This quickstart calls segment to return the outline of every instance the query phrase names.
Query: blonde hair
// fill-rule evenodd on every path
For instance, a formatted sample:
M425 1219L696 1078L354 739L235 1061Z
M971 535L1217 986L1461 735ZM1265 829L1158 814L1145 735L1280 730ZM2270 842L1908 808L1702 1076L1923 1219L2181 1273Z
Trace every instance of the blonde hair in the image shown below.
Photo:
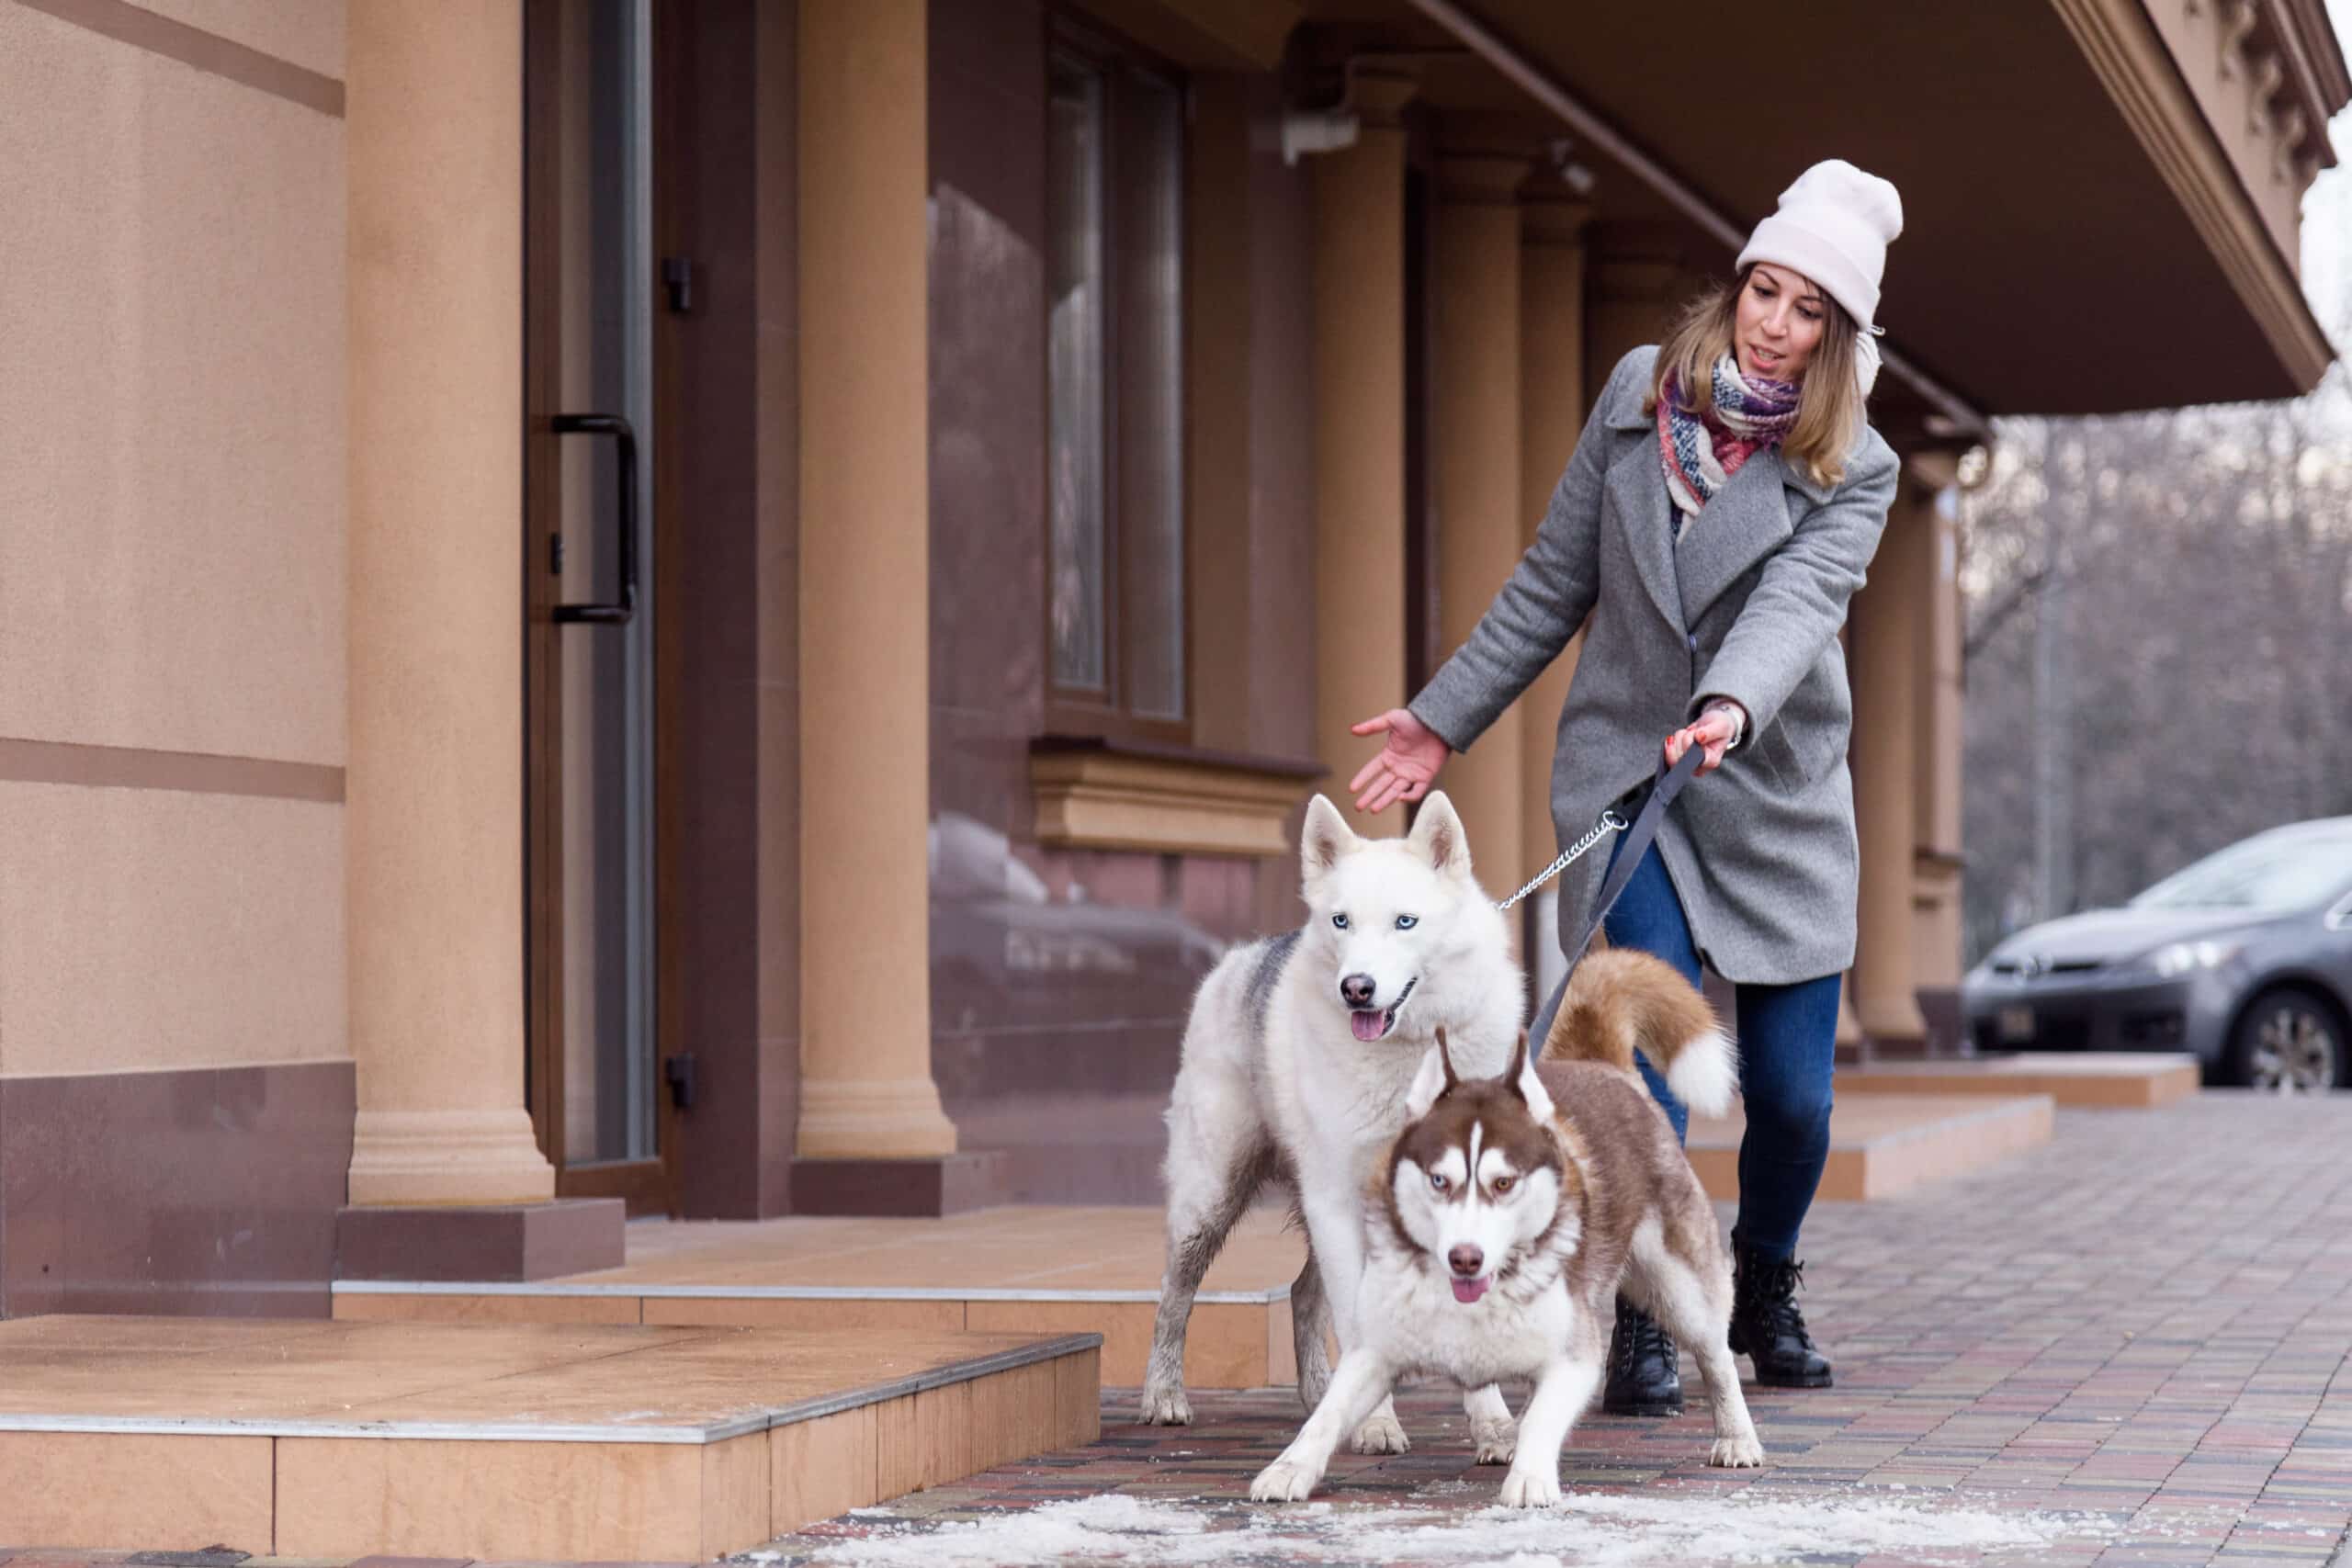
M1866 418L1864 400L1855 371L1857 325L1847 310L1825 293L1823 332L1804 372L1796 421L1780 446L1789 461L1803 464L1815 483L1826 487L1843 481L1846 460L1859 442ZM1703 416L1713 410L1713 366L1731 351L1738 297L1753 268L1743 269L1733 286L1713 285L1692 299L1660 347L1644 412L1654 417L1669 377L1676 382L1682 408Z

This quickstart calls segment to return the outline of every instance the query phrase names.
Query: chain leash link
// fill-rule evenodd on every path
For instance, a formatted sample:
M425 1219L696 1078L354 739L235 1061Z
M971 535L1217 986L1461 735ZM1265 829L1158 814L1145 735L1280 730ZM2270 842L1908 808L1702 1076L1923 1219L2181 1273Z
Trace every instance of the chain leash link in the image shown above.
M1498 909L1507 910L1555 876L1611 832L1623 830L1629 824L1613 807L1603 811L1598 824L1575 844L1562 853L1545 869L1514 894L1498 905Z

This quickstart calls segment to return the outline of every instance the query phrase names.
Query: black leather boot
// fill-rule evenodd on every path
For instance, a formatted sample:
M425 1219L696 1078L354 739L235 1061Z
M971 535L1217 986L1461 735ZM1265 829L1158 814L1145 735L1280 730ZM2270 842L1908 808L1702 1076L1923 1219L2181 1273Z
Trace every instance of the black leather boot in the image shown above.
M1671 1337L1648 1315L1620 1296L1610 1353L1602 1409L1609 1414L1663 1417L1681 1414L1683 1404L1677 1348Z
M1819 1388L1832 1385L1832 1364L1815 1349L1793 1295L1802 1280L1803 1263L1792 1258L1769 1259L1748 1247L1735 1244L1735 1299L1729 1331L1729 1348L1752 1359L1757 1384L1771 1387Z

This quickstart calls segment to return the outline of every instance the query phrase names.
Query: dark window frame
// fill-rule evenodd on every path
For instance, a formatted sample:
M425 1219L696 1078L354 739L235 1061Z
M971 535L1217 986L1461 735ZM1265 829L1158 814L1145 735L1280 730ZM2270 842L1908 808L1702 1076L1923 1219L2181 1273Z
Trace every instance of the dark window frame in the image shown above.
M1192 620L1194 589L1190 562L1191 506L1188 314L1190 306L1188 165L1189 88L1184 73L1169 62L1066 11L1048 9L1042 44L1050 83L1054 60L1064 57L1099 73L1104 83L1102 150L1095 203L1101 227L1103 285L1098 380L1102 390L1102 604L1104 683L1096 689L1065 686L1057 680L1051 614L1055 559L1052 514L1053 391L1050 336L1040 335L1046 439L1039 458L1045 483L1045 619L1037 630L1043 653L1046 728L1051 734L1189 746L1197 705ZM1128 283L1121 196L1135 191L1123 160L1133 156L1137 140L1123 124L1140 85L1172 94L1179 115L1173 162L1165 174L1176 209L1177 330L1174 335L1174 442L1167 457L1177 484L1178 582L1174 632L1182 685L1181 713L1174 717L1140 713L1133 690L1139 604L1145 591L1125 537L1126 466L1122 462L1128 369L1123 341ZM1051 180L1046 200L1046 234L1057 237L1059 214ZM1045 164L1052 167L1050 110L1039 125Z

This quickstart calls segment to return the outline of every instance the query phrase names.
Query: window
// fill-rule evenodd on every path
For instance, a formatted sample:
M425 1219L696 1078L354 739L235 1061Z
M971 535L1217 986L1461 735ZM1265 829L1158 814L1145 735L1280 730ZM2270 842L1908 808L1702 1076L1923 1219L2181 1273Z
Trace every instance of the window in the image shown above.
M1047 144L1047 603L1051 722L1058 729L1164 741L1188 739L1182 406L1182 90L1171 77L1091 35L1057 30L1049 48Z

